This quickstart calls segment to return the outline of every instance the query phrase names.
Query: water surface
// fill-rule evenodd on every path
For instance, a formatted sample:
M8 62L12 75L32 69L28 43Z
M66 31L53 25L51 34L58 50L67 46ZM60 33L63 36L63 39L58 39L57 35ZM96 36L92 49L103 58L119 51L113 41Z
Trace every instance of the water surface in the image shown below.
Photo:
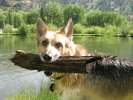
M37 52L37 49L36 38L33 36L24 37L20 36L13 36L9 35L9 36L4 35L0 35L0 99L2 99L6 96L9 95L14 92L20 90L23 86L28 87L33 85L34 86L38 89L39 88L46 77L44 76L42 72L32 71L26 70L13 65L9 60L10 57L14 54L16 50L20 49L24 50L28 52ZM108 54L119 56L119 57L133 59L133 52L132 54L133 48L133 39L131 38L124 38L114 37L110 38L106 37L98 37L80 36L74 36L74 39L75 43L79 43L83 45L91 52L102 52Z

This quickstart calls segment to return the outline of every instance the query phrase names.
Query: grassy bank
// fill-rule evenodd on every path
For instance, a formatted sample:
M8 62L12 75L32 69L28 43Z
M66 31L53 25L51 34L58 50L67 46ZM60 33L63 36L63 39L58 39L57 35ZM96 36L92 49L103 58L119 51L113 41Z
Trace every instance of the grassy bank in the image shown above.
M30 94L28 90L26 90L11 96L7 97L6 100L59 100L59 99L58 95L54 92L52 92L44 88L43 88L39 91L41 92L37 95L33 92L35 91L31 91Z

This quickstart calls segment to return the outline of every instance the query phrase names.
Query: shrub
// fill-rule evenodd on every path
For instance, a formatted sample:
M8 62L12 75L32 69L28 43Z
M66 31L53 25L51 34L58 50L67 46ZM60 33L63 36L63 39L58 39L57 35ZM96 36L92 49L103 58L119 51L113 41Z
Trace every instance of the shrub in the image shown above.
M24 17L23 13L19 12L11 11L9 11L5 14L6 18L6 22L5 20L6 24L8 24L12 25L16 28L20 26L20 25L24 23Z
M3 33L14 33L14 29L12 25L7 24L4 26Z
M27 25L30 33L35 33L36 31L36 25L34 24L29 24L31 25Z
M24 24L20 26L18 30L18 33L22 35L25 35L30 32L29 26L25 24Z
M20 12L16 12L15 14L14 12L14 27L16 28L20 26L22 26L20 25L24 23L23 16Z
M106 25L105 27L106 33L103 35L108 35L112 36L120 34L120 28L113 25Z
M114 12L108 12L94 11L90 11L90 13L89 11L87 15L86 13L86 23L85 24L89 26L102 26L102 27L106 25L111 25L120 26L125 23L127 23L127 19L123 16L118 13Z
M67 5L64 9L64 18L65 24L69 18L72 18L74 23L77 23L81 21L84 15L84 8L78 5L74 5L70 4L71 5Z
M14 25L14 12L12 11L8 11L6 14L6 24Z
M32 11L28 13L26 17L26 23L29 24L35 24L37 20L38 16L39 18L39 13L36 11Z
M78 23L74 25L74 34L79 34L83 33L84 29L85 31L85 26L84 26L79 23Z
M41 18L47 23L49 23L54 24L58 26L63 24L63 12L62 7L59 3L51 2L46 3L48 4L43 4L46 6L42 6L40 12Z
M1 13L0 14L0 28L4 28L5 22L5 20L6 16Z
M48 26L49 27L53 30L56 31L58 28L56 25L52 24L49 23Z
M101 35L106 33L105 29L101 27L95 26L91 26L93 27L86 28L83 33L88 34Z

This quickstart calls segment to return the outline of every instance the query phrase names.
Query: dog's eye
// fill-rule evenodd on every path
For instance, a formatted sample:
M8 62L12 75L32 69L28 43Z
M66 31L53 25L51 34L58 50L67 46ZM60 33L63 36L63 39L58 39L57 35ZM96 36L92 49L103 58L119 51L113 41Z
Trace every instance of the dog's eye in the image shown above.
M55 47L58 48L63 47L62 43L58 42L56 44L55 42Z
M49 42L47 39L43 41L42 40L42 45L45 46L47 46Z

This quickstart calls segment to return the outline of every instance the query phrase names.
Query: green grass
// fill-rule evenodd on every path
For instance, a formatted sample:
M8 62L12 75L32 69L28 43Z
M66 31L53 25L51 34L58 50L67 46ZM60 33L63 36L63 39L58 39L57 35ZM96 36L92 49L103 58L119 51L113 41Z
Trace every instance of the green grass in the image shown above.
M41 88L40 92L37 96L34 92L35 91L30 91L30 94L28 90L26 92L25 90L20 92L17 94L7 97L7 99L5 100L59 100L59 98L57 94L58 93L52 92L44 88Z

